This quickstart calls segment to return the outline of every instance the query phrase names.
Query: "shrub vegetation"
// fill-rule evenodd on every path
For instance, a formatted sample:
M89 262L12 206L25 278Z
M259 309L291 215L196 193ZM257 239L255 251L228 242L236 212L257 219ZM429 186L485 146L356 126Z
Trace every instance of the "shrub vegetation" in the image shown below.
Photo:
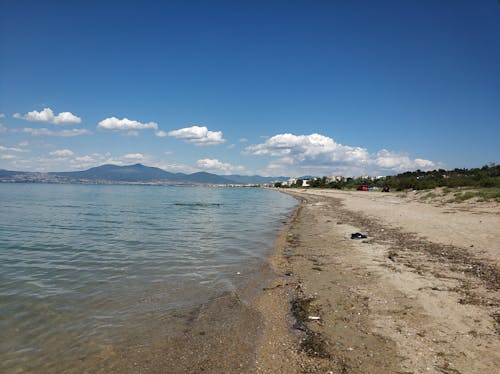
M353 189L363 185L380 188L387 187L394 191L401 191L410 189L415 190L421 190L432 189L438 187L444 187L444 192L456 187L479 188L484 189L481 197L486 199L493 198L497 198L500 187L500 165L491 164L479 168L446 170L442 169L430 171L424 171L418 170L410 172L405 172L397 175L378 178L374 179L366 178L344 178L340 180L331 181L326 177L308 179L308 183L311 188ZM304 181L300 179L291 187L302 187ZM460 198L465 199L470 198L470 193Z

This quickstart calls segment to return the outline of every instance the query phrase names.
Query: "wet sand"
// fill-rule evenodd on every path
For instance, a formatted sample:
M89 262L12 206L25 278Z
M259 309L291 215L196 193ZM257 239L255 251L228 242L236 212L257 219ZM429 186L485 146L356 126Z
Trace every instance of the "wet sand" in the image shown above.
M500 206L496 203L438 204L422 203L411 195L401 196L393 193L314 190L286 190L302 201L288 229L280 235L271 263L277 275L272 283L264 291L256 306L263 319L263 332L257 351L255 373L469 373L496 372L500 366L500 269ZM368 239L352 240L349 235L356 232L367 234Z

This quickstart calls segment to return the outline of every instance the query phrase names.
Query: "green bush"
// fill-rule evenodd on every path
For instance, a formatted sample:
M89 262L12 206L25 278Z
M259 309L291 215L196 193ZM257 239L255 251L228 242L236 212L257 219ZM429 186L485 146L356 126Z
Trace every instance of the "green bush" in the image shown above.
M429 171L423 171L419 170L411 172L405 172L393 176L389 176L375 180L368 180L361 178L348 178L338 181L327 182L327 177L317 178L310 178L309 185L313 188L354 189L361 185L366 185L369 187L377 187L382 188L387 185L392 191L417 190L424 190L433 189L437 187L444 187L446 195L450 189L461 187L480 188L500 188L500 165L491 164L479 168L446 170L442 169ZM302 180L299 179L293 187L302 187Z

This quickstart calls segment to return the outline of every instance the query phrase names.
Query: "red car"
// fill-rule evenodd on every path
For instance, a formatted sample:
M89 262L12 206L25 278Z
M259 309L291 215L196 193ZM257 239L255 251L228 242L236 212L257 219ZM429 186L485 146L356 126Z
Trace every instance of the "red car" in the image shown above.
M368 186L364 185L360 186L356 189L359 191L369 191L369 190Z

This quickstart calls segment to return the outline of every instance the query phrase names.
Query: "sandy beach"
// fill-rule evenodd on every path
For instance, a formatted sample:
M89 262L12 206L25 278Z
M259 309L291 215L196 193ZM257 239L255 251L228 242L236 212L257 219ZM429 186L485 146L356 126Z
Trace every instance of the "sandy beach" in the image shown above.
M234 290L223 291L207 302L193 303L170 310L156 309L144 313L140 323L123 329L120 341L87 346L82 343L73 347L79 359L69 355L37 368L33 366L14 372L121 373L453 373L497 373L500 366L500 270L500 207L498 203L469 201L455 204L442 199L423 199L420 193L392 193L311 189L307 190L289 189L281 191L293 196L300 202L287 221L284 214L280 216L281 231L277 234L273 255L238 263L233 280ZM147 306L157 297L172 291L167 287L157 294L144 295L140 302ZM351 234L359 232L368 236L362 239L351 239ZM268 244L274 237L274 231L269 231ZM272 193L273 200L281 196Z
M287 229L280 234L271 263L278 277L265 290L256 307L264 317L262 334L256 357L256 373L494 373L500 366L500 270L500 208L497 202L472 202L455 204L432 201L424 202L411 194L325 190L286 190L301 201ZM367 239L351 239L351 233L366 233Z

